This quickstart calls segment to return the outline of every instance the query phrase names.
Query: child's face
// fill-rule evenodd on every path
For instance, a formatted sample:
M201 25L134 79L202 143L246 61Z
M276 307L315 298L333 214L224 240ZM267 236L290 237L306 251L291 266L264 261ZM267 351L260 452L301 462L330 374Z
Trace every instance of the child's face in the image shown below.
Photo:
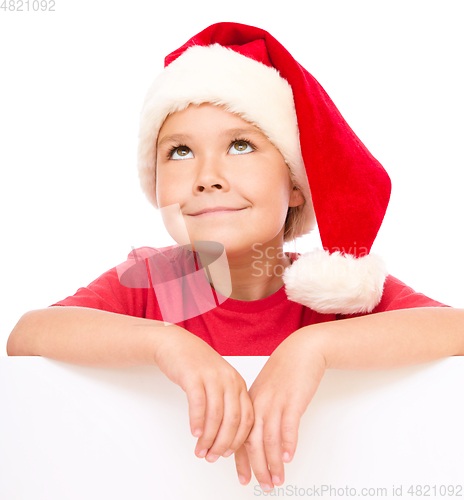
M215 241L224 245L228 257L250 251L254 243L283 245L284 224L289 206L297 206L305 201L299 190L293 190L288 168L280 152L257 127L221 107L207 103L199 106L191 105L186 109L168 116L160 130L157 151L156 194L159 208L179 203L191 241ZM218 206L240 210L194 216L193 214L203 209Z

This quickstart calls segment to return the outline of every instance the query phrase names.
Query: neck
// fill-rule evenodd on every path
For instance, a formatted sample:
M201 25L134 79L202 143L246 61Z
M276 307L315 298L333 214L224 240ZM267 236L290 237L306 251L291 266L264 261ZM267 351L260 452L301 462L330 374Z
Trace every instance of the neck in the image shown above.
M205 273L213 288L222 295L228 296L228 280L221 280L221 274L228 277L229 272L232 292L228 297L235 300L248 301L259 300L275 293L284 285L282 277L285 268L291 265L291 260L283 251L283 241L279 241L280 245L273 245L272 241L265 244L258 244L248 251L237 255L227 254L228 273L226 268L223 273L215 273L211 283L209 273ZM199 253L203 268L205 259Z

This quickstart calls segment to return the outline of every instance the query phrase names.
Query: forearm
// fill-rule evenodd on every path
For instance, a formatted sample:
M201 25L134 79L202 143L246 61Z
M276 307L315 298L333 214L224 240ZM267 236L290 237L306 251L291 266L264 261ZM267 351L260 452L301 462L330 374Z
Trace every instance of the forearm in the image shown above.
M170 334L173 329L187 331L176 325L166 325L161 321L151 320L80 307L61 307L57 306L28 312L23 315L9 336L7 350L8 356L40 356L85 366L120 367L146 365L156 365L156 352L164 337Z
M423 363L446 357L464 354L464 309L440 308L421 308L390 311L359 317L307 326L299 330L302 334L302 339L306 339L309 350L317 346L320 353L324 356L327 368L360 370L379 369L388 369Z

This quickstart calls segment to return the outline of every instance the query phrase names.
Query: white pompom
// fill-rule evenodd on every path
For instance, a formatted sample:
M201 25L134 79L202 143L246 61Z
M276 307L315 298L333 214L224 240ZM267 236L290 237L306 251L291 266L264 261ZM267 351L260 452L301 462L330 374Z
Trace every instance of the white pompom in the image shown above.
M321 249L315 250L301 255L291 266L287 267L283 275L286 293L289 300L302 304L318 312L326 314L344 314L367 313L371 312L381 300L385 280L388 274L385 263L379 255L371 254L357 258L350 254L342 254L338 251L331 254Z

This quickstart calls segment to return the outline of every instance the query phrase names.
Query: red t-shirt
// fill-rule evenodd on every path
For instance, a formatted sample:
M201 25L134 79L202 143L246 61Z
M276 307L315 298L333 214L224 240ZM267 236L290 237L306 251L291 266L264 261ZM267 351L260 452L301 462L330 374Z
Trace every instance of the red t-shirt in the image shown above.
M132 251L125 262L107 271L86 287L78 289L76 293L52 305L87 307L131 316L175 323L201 338L222 356L269 356L282 341L298 329L308 325L359 316L364 314L347 315L322 314L298 303L288 300L283 285L277 292L260 300L244 301L227 298L214 290L207 279L193 252L178 245L162 248L143 247ZM415 291L392 276L388 274L380 304L369 314L391 310L421 307L449 307ZM297 260L300 254L286 253L293 261Z

